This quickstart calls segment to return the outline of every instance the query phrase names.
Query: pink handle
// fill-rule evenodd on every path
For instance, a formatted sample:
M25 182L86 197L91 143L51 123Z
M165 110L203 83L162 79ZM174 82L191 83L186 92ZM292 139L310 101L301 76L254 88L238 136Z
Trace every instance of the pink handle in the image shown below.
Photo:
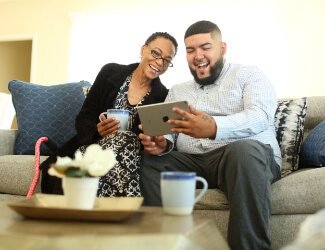
M37 142L35 146L35 171L34 178L31 185L28 193L26 198L30 198L33 194L39 178L40 174L39 165L40 167L40 147L42 142L44 142L48 141L48 138L46 137L41 137Z

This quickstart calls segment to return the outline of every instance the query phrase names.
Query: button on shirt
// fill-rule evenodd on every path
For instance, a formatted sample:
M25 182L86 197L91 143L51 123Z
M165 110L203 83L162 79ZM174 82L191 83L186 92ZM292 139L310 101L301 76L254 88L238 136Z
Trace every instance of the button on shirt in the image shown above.
M281 167L281 153L276 138L274 122L274 116L277 106L277 98L275 90L270 81L258 67L254 66L245 66L237 64L231 64L226 61L220 74L214 83L206 86L202 86L193 80L183 83L175 85L170 90L165 102L181 100L187 100L189 104L193 104L194 108L198 110L206 113L213 117L217 125L217 131L215 139L203 138L194 138L181 133L177 134L165 135L167 139L176 144L178 151L185 152L191 154L204 153L223 146L240 139L250 139L257 140L265 144L269 144L273 149L276 163Z

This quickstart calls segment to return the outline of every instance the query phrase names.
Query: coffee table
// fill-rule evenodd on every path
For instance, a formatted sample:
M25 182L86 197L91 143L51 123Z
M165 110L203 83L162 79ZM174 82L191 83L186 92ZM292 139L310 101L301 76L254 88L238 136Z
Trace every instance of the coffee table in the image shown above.
M6 203L0 203L0 249L91 249L157 249L215 249L225 250L229 248L213 221L197 216L192 215L184 216L173 216L164 214L163 209L159 207L142 207L130 216L127 220L120 222L102 222L55 220L26 219L8 207Z

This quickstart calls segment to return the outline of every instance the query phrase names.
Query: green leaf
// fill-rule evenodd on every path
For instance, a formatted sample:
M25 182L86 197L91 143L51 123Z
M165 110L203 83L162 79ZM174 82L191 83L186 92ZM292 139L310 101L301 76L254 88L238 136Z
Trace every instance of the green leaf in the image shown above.
M72 169L68 169L65 173L66 176L69 177L83 177L87 174L87 170L80 170Z

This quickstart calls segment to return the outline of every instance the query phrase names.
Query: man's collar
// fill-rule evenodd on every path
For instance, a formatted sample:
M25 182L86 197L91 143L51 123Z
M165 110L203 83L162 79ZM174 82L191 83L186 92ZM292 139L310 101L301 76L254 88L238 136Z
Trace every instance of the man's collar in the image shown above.
M222 70L219 75L215 82L214 83L215 85L217 81L222 78L222 77L228 69L229 67L229 63L225 58L225 62L223 66Z

